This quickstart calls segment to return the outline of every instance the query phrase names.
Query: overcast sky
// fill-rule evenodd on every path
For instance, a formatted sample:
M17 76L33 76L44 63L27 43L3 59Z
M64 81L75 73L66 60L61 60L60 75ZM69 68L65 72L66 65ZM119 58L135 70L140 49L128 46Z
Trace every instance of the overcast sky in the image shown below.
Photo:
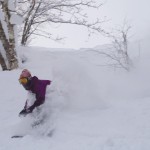
M133 39L131 40L140 40L144 38L150 37L150 7L150 0L107 0L104 6L100 8L98 12L94 10L95 11L90 11L90 16L94 16L92 17L99 16L103 17L106 16L110 21L107 23L105 23L104 28L106 25L111 28L122 24L125 17L129 21L132 27ZM101 44L105 44L109 41L107 39L99 35L95 35L89 38L88 35L87 30L83 28L79 27L71 26L66 26L64 25L54 30L53 32L60 35L61 36L68 37L60 43L57 43L52 41L48 39L42 39L40 38L36 40L33 44L34 45L50 47L55 48L77 48L75 49L86 47L94 47ZM101 0L97 0L98 2Z

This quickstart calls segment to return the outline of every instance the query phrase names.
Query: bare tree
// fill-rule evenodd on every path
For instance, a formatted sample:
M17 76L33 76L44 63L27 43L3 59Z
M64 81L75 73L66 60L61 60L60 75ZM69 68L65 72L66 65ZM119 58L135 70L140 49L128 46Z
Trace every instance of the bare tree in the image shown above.
M129 55L128 42L129 44L129 32L131 28L131 26L126 23L128 22L124 22L123 26L119 29L116 29L116 30L114 34L115 35L110 35L111 40L112 38L112 43L113 47L116 52L116 55L114 55L114 61L115 59L117 63L118 61L118 65L127 70L128 71L129 71L132 65L132 62Z
M87 13L84 13L84 8L98 8L103 4L98 4L93 0L18 0L18 9L17 13L20 15L24 18L24 22L21 31L22 31L21 36L21 43L22 45L26 45L29 39L32 35L41 36L52 39L53 40L59 40L62 39L57 37L55 38L54 39L53 35L46 31L42 29L44 27L41 25L46 24L50 25L55 24L72 24L87 27L89 31L94 30L92 31L103 32L101 25L103 21L100 21L98 18L95 22L91 23L88 22L88 18Z
M128 42L129 44L129 32L131 28L131 26L125 21L122 27L119 27L119 29L116 29L108 33L105 32L107 37L111 40L111 44L107 46L106 50L104 51L99 51L97 50L95 51L105 56L110 60L108 65L117 68L122 68L128 71L129 71L132 65L132 61L129 55Z
M8 2L9 4L8 0L4 0L4 1L1 0L0 3L1 8L4 16L4 20L0 20L0 40L6 53L7 61L8 59L8 64L7 69L12 70L12 69L16 69L18 66L18 62L15 49L15 41L14 28L14 24L12 24L10 20L11 18L11 14L8 6ZM2 26L5 25L1 22L4 22L6 25L7 31L4 31L4 27ZM1 61L1 62L2 63L4 61ZM5 59L1 59L3 60Z

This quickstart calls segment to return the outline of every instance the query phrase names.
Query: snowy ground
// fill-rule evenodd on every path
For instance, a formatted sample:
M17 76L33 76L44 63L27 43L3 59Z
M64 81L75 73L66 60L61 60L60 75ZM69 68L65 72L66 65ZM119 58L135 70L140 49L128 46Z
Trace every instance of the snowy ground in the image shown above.
M150 54L146 51L141 54L140 61L135 61L136 64L134 69L129 74L121 70L115 71L111 68L108 68L101 66L102 62L100 56L90 51L86 51L82 50L78 51L69 50L57 51L40 48L28 48L22 56L26 59L26 63L23 64L19 70L0 72L0 95L1 99L0 104L0 118L1 122L0 127L0 150L59 150L139 150L150 150L150 86L149 81L150 77L149 62ZM53 117L51 122L47 122L49 125L53 120L53 125L54 131L52 137L41 136L42 129L33 129L35 132L28 133L23 139L10 139L17 125L25 119L23 118L19 118L18 114L23 107L26 99L26 92L18 82L18 78L23 67L31 70L32 74L37 76L41 79L49 79L53 81L51 87L51 100L55 108L55 114ZM20 125L17 130L23 130L24 125Z

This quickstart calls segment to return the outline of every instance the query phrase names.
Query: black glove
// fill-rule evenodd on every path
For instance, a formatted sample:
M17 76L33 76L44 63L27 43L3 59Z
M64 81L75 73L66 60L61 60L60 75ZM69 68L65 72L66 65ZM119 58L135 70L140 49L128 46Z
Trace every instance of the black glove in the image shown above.
M25 116L33 111L30 110L30 109L23 109L19 114L19 116Z

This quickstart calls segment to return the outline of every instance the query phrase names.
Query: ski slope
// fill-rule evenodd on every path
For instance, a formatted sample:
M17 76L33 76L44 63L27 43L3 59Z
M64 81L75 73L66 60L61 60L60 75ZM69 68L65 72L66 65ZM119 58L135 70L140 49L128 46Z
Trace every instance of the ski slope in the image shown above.
M145 45L144 50L142 51L140 59L137 61L136 56L134 59L135 66L132 71L128 73L122 70L115 70L112 68L103 67L104 62L102 57L91 51L85 50L50 49L32 47L20 48L20 55L25 61L25 63L21 65L19 69L10 72L10 71L0 72L0 121L0 150L50 150L122 150L150 150L150 86L149 82L150 76L149 62L150 54L147 50L150 45ZM18 114L23 107L26 99L27 93L19 83L18 79L21 72L25 68L30 70L32 74L37 76L41 79L48 79L52 80L50 96L49 99L51 103L51 119L47 121L47 126L31 129L26 134L22 139L11 139L10 137L17 131L18 133L24 131L24 129L28 124L28 119L18 117ZM53 130L52 135L46 137L47 127Z

